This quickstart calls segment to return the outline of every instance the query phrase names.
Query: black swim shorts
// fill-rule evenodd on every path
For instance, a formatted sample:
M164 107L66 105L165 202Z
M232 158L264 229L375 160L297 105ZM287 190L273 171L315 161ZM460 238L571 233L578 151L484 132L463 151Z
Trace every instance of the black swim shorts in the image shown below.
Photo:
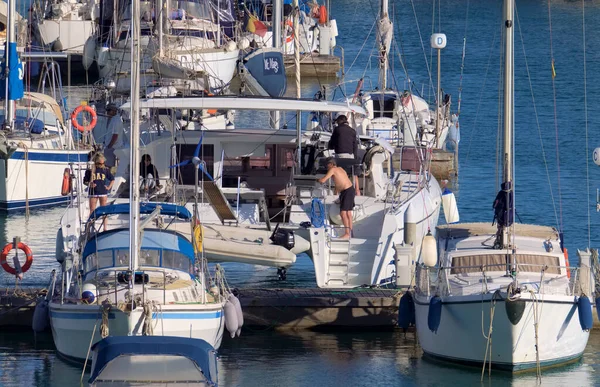
M340 211L352 211L355 205L354 199L356 194L355 190L353 186L350 187L342 191L339 196L340 202Z

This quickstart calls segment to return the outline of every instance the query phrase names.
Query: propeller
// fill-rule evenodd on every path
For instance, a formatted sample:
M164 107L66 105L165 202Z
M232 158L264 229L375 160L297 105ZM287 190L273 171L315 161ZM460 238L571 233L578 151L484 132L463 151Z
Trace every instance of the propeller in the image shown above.
M200 151L202 145L204 132L202 132L201 136L196 148L192 160L185 160L177 164L170 166L170 168L173 168L185 166L191 164L198 167L210 180L214 180L212 176L206 170L204 166L204 162L199 158Z

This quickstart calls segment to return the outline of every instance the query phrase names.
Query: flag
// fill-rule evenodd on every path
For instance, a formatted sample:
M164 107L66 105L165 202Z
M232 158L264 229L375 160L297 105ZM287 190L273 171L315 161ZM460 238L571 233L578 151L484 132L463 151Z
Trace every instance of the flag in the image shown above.
M21 99L24 95L24 86L23 82L24 74L24 67L18 55L16 42L8 43L7 41L5 48L4 58L1 66L0 67L0 72L2 75L0 82L1 93L4 94L6 90L6 82L8 77L8 96L4 95L10 100L16 100ZM8 52L9 54L8 75L6 71L6 56Z
M260 36L263 38L268 30L267 26L262 22L255 16L253 15L249 15L247 24L246 25L246 29L247 31Z
M554 61L553 59L551 65L552 75L553 80L556 76L556 74Z

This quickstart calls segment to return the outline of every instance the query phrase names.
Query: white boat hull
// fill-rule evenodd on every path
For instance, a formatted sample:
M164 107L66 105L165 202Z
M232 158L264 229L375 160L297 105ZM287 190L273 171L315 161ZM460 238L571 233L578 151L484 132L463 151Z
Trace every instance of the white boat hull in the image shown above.
M0 160L0 210L8 211L22 209L28 206L32 208L67 202L70 196L62 196L61 191L63 176L65 168L70 168L71 163L84 169L88 159L88 151L74 151L47 149L28 149L26 153L24 149L20 148L7 160Z
M50 319L53 337L58 352L64 357L78 361L84 361L88 355L88 350L93 333L92 345L102 339L100 332L102 320L101 306L95 305L75 305L50 303ZM220 346L225 324L222 308L222 304L202 305L186 305L162 305L158 312L154 312L153 321L154 335L198 338L206 341L216 349ZM127 336L130 331L135 335L141 335L144 323L143 308L138 306L133 312L127 313L115 308L109 313L108 326L110 336Z
M190 70L198 74L202 73L206 75L208 79L210 88L221 88L229 84L235 74L236 66L239 55L239 50L229 51L221 49L207 49L202 52L191 54L188 52L182 52L181 54L173 53L174 59ZM129 90L129 86L130 60L128 56L129 48L112 48L104 54L97 52L97 57L102 54L107 58L106 63L98 63L100 77L104 79L112 79L116 81L116 92L124 92ZM141 71L144 84L150 84L150 82L159 80L158 74L152 72L152 57L151 53L147 53L141 60ZM198 76L199 80L185 78L186 82L199 82L204 77ZM200 85L199 87L206 87L206 85Z
M538 331L539 366L544 367L563 363L580 358L588 341L589 332L581 329L575 298L571 296L539 295L537 305L527 293L521 297L527 301L523 315L519 322L514 326L508 319L504 300L498 300L495 306L491 352L487 356L487 362L492 361L492 367L517 371L536 367L538 363L536 351L536 335L534 311L537 306L538 314ZM481 295L444 297L439 327L436 334L428 328L429 298L417 296L415 300L416 324L419 342L427 355L452 361L482 365L486 357L486 348L488 341L484 335L488 335L490 324L490 315L492 294L485 294L482 299ZM502 298L506 299L506 293L502 293Z
M63 19L61 20L44 20L36 25L39 32L40 45L46 46L51 44L58 40L62 43L63 51L70 54L82 55L85 43L92 34L94 27L94 20L69 20Z

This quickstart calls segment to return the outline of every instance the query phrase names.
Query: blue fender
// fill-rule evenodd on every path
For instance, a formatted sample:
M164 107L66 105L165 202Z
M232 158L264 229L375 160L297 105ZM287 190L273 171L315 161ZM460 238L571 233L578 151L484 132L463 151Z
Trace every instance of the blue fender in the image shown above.
M430 301L428 315L428 327L433 333L437 333L440 323L441 319L442 307L442 302L440 296L433 296Z
M578 298L578 311L580 323L582 330L587 331L591 329L593 325L593 321L592 308L591 303L588 297L583 295Z

